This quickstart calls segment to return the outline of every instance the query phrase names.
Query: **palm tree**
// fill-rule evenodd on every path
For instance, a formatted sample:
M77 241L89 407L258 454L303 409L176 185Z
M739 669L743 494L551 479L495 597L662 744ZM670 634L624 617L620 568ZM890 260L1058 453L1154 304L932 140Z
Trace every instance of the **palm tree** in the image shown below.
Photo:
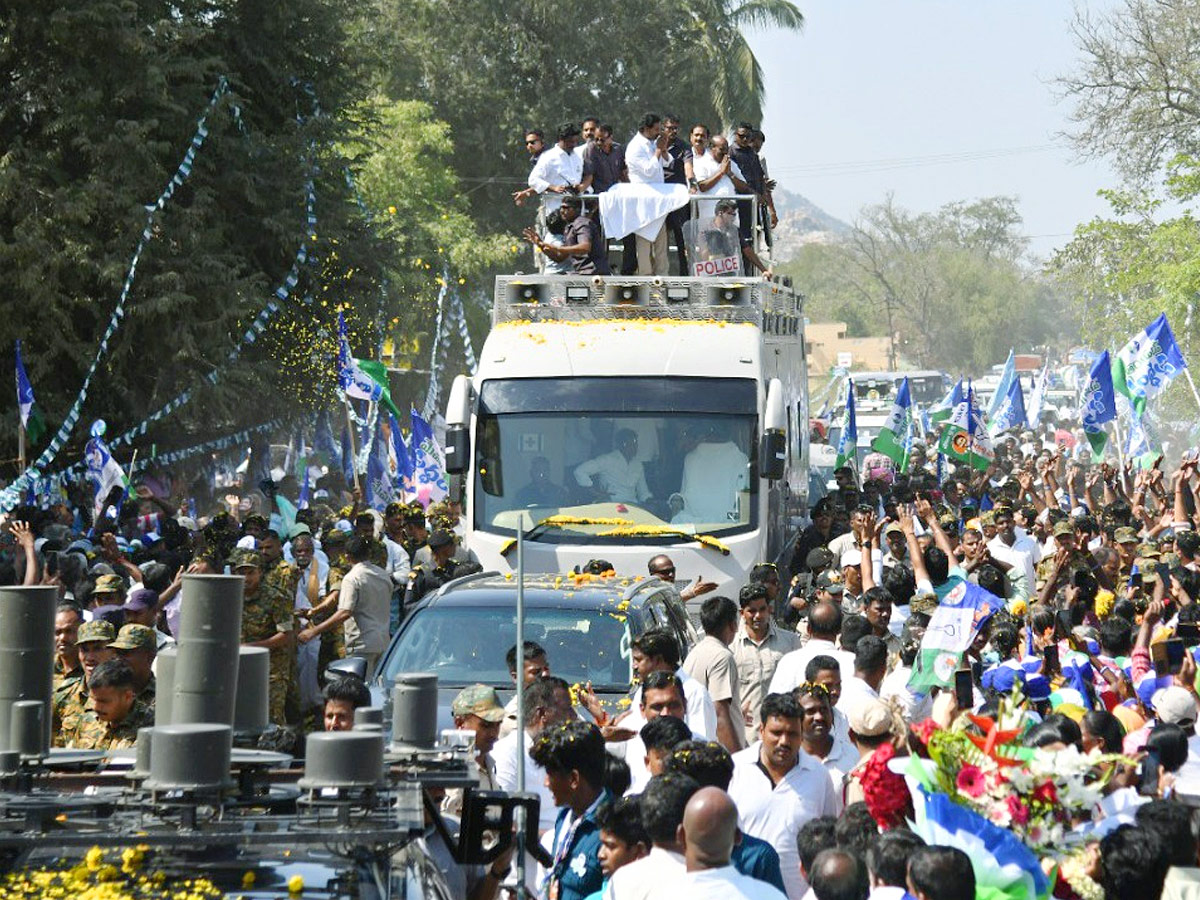
M743 29L758 28L776 28L799 31L803 28L804 18L798 7L790 0L687 0L687 8L693 12L698 33L698 41L710 63L709 71L714 73L712 84L712 102L721 119L720 128L742 120L761 122L765 90L762 68L746 39Z

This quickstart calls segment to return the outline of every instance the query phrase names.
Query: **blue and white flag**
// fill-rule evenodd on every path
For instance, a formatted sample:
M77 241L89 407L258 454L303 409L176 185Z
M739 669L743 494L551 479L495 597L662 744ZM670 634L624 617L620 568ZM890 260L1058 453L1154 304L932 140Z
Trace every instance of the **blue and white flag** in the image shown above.
M105 502L114 488L125 486L126 482L124 470L113 457L107 443L102 439L103 429L97 427L103 423L98 423L92 426L92 436L85 447L85 460L87 476L94 486L94 518L98 519L104 511Z
M389 424L391 440L389 463L398 501L409 502L416 498L413 468L413 455L402 434L398 423L394 416L389 416Z
M945 688L954 686L954 672L959 668L963 655L971 645L980 630L996 612L1004 607L1004 601L983 588L962 579L949 591L934 611L924 634L908 685L914 690L925 691L934 686Z
M1048 386L1049 374L1049 362L1048 358L1034 384L1029 404L1027 408L1028 415L1027 420L1029 428L1034 430L1038 428L1045 403L1045 394Z
M364 492L364 502L371 508L382 510L395 499L395 491L389 464L390 444L384 432L384 419L381 415L377 420L368 456Z
M989 421L994 420L996 414L1008 393L1011 384L1016 378L1014 351L1010 349L1006 362L1002 370L996 390L990 401L986 417Z
M35 397L23 363L20 339L15 342L15 372L17 401L21 425L25 429L26 435L31 443L36 443L44 431L44 423L40 412L37 407Z
M443 452L437 442L431 427L414 408L411 413L411 432L410 449L412 456L413 484L417 500L425 506L443 499L448 493Z
M835 468L839 468L852 461L857 461L857 425L855 405L855 393L853 379L847 379L847 396L841 431L839 438L835 463Z
M950 389L942 399L930 409L928 417L931 424L929 430L952 417L959 404L963 403L966 398L961 377Z
M989 434L994 436L1008 430L1025 427L1027 418L1020 378L1013 378L1010 382L1006 394L997 408L989 423Z
M1083 385L1080 402L1080 413L1083 429L1097 461L1102 457L1107 441L1107 432L1103 429L1104 424L1116 418L1116 411L1112 367L1109 354L1106 349L1093 363L1087 380Z
M1129 398L1136 411L1144 409L1147 400L1159 394L1187 365L1176 342L1164 312L1141 333L1133 337L1118 353L1112 365L1112 379L1115 389Z
M343 314L339 312L338 320L339 338L337 369L339 390L347 396L382 404L389 408L394 414L399 415L390 395L387 371L383 364L376 360L359 359L352 357Z
M910 777L909 783L914 809L914 830L927 844L954 847L965 853L971 862L976 884L976 896L999 900L1037 900L1050 896L1051 886L1037 855L1021 841L1013 831L994 824L966 806L957 804L944 793L930 791L916 782L926 779ZM913 764L920 766L922 761L913 756Z

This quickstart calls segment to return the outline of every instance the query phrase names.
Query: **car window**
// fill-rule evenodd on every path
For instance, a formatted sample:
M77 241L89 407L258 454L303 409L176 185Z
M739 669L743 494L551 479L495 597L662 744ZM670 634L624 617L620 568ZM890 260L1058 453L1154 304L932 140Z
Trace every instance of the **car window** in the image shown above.
M673 621L681 641L681 645L686 655L686 649L694 645L698 639L698 635L688 615L684 605L675 594L665 591L664 596L667 610Z
M516 624L511 608L436 605L415 611L399 636L386 661L383 676L390 680L403 672L431 672L438 675L440 686L451 687L479 683L506 688L512 686L504 655L515 643ZM530 608L527 614L525 637L544 646L552 673L570 683L591 681L597 690L627 690L632 676L629 631L625 615L596 609Z

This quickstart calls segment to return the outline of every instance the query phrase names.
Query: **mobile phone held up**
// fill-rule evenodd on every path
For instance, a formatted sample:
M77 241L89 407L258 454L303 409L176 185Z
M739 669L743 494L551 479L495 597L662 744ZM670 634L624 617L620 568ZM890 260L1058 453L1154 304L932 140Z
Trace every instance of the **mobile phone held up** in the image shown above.
M1181 671L1186 650L1183 639L1176 637L1152 645L1151 652L1153 665L1158 678L1177 675Z
M956 702L961 712L973 709L974 705L974 688L972 671L968 668L955 671L955 692Z

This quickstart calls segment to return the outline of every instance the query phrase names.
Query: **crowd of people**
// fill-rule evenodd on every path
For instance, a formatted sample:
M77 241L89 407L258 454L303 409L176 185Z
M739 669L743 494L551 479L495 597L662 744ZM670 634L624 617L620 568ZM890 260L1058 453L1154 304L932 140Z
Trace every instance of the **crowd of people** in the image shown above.
M988 470L948 469L916 446L905 473L877 457L834 472L836 486L814 506L785 566L757 564L733 593L704 580L678 583L704 634L690 647L660 628L633 635L628 654L634 683L625 708L606 708L587 687L558 679L545 649L532 641L509 649L506 668L524 699L524 721L490 684L467 687L451 707L457 728L473 731L480 786L516 791L520 778L542 797L541 848L534 849L529 885L554 900L648 897L684 882L703 896L876 900L967 900L975 895L979 864L928 825L927 803L940 789L1033 849L1044 866L1059 865L1052 887L1057 897L1155 898L1200 878L1192 804L1200 805L1200 697L1195 690L1200 637L1200 484L1197 461L1187 455L1173 472L1098 464L1027 434L1000 441ZM372 702L365 684L408 608L437 585L480 568L463 539L457 503L364 509L350 491L341 509L319 501L287 521L269 510L271 495L231 497L225 509L199 521L147 490L115 520L83 531L67 506L17 509L6 525L0 581L57 586L53 734L59 747L128 747L154 714L156 656L177 634L184 574L231 572L245 577L242 642L270 650L270 740L301 752L304 731L353 727L354 709ZM928 638L952 620L972 638L946 665ZM1080 773L1078 785L1027 785L1037 798L1018 792L1040 767ZM344 655L362 658L361 674L324 682L328 664ZM645 575L676 584L675 563L663 553L649 559ZM965 620L944 618L967 595L985 598ZM513 878L507 858L480 874L493 885ZM442 808L455 814L463 798L450 793ZM1062 842L1062 853L1045 853L1047 834ZM603 578L607 562L588 567Z
M528 186L513 193L514 202L521 206L534 197L541 197L536 224L522 233L534 248L540 270L548 274L611 275L607 242L600 219L597 198L620 184L685 184L690 194L711 198L697 207L700 221L692 223L690 203L671 212L653 237L634 232L622 240L620 275L670 275L669 247L676 247L676 274L690 275L689 254L706 259L742 256L745 271L771 274L770 265L757 253L755 231L761 229L768 248L772 242L771 231L779 223L773 196L775 182L770 179L762 150L766 135L746 121L734 128L732 138L711 134L705 123L692 124L686 141L680 135L681 119L676 115L647 113L626 145L614 140L614 127L595 116L585 116L581 123L569 122L559 126L550 145L542 129L528 129L523 137L531 159ZM757 206L745 198L757 197Z
M8 544L0 568L0 578L10 583L55 585L61 598L56 612L52 744L65 748L110 749L132 746L139 726L154 724L156 654L175 643L180 617L184 575L232 573L244 577L241 641L269 651L269 723L264 745L302 751L301 734L318 727L350 728L354 710L342 708L354 686L327 684L326 667L347 655L363 660L361 671L346 676L360 686L358 706L370 702L364 687L404 614L427 593L453 578L481 571L472 554L462 546L458 504L447 502L429 505L392 503L383 512L362 508L356 491L339 511L320 503L297 512L293 523L236 505L203 521L203 526L148 492L137 504L129 503L119 520L102 522L84 532L78 529L73 511L64 505L16 509L3 534ZM266 513L265 497L255 498Z
M949 778L954 797L1035 850L1029 858L1055 879L1009 896L1138 898L1178 895L1196 884L1200 759L1196 659L1200 654L1200 491L1195 460L1187 459L1168 477L1161 466L1121 469L1042 444L1031 432L999 442L996 462L985 471L962 468L939 481L936 461L917 451L903 475L878 458L865 461L866 483L848 466L835 472L837 487L812 510L812 522L795 543L790 575L769 564L755 566L733 601L703 582L688 589L699 605L703 637L689 650L664 631L643 632L630 647L637 683L629 710L616 716L551 673L553 661L537 643L509 650L509 671L525 692L527 759L518 759L514 737L481 742L480 777L506 790L515 790L518 767L543 795L543 856L536 880L545 897L642 898L679 886L706 896L842 900L905 897L965 900L975 896L980 861L924 822L937 775L918 788L911 763ZM928 629L945 627L937 612L962 594L968 584L991 602L969 643L944 685L924 688L915 676ZM663 555L650 560L649 574L674 582L673 562ZM1064 781L1022 785L1058 767ZM468 715L455 719L461 728L483 727ZM974 740L971 755L948 750Z

